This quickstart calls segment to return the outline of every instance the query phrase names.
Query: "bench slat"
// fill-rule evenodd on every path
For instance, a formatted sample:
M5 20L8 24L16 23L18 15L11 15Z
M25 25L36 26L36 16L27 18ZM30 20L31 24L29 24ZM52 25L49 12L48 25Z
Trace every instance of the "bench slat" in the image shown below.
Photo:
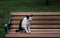
M60 16L33 16L32 19L35 20L40 20L49 19L47 20L54 19L52 20L56 19L54 20L60 20ZM16 16L12 17L12 20L20 20L24 18L24 16Z
M60 12L13 12L10 14L15 15L32 15L30 14L37 15L60 15Z
M33 25L38 24L60 24L60 23L59 19L58 21L53 20L55 21L50 21L52 20L48 21L44 20L46 21L41 20L43 21L39 20L41 21L37 20L39 21L34 20L36 21L31 21L31 24L35 24ZM19 24L21 22L19 21L13 21L10 23L15 24Z
M33 29L60 29L60 25L30 25L30 28ZM19 25L13 25L12 24L11 29L18 29L19 27Z

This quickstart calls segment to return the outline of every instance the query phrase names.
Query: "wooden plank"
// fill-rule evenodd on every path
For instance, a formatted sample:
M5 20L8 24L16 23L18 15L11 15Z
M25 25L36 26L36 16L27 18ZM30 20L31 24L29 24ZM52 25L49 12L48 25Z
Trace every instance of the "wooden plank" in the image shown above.
M30 25L30 28L33 29L60 29L60 25ZM18 29L19 27L19 25L11 25L11 29Z
M54 20L50 21L51 20L47 21L37 20L39 21L31 21L31 24L35 24L33 25L38 24L60 24L60 21L59 20L57 21ZM15 24L19 24L21 22L19 21L13 21L10 23Z
M8 37L12 38L10 37L15 38L26 38L24 37L29 38L33 38L36 37L34 38L45 37L53 37L51 38L56 37L60 37L60 33L30 33L32 34L21 33L23 34L19 33L20 34L14 33L16 34L8 34L4 37ZM22 35L22 36L21 37L21 35Z
M32 15L30 14L37 15L60 15L60 12L12 12L11 15Z
M35 20L60 20L60 16L33 16L32 19ZM24 18L24 16L13 16L12 19L14 20L17 19L15 20L20 20Z
M60 34L60 29L31 29L31 32L57 32L58 33L59 32ZM18 29L11 29L10 32L14 32Z

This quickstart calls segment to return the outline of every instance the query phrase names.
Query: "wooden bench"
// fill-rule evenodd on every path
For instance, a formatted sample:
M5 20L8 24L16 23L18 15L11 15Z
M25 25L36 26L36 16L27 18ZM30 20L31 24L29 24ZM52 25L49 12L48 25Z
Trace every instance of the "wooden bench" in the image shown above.
M12 18L11 16L12 22L11 21L12 24L10 28L10 32L7 33L5 37L8 38L60 38L60 12L12 12L11 14ZM32 32L29 34L18 32L14 32L18 29L20 20L22 19L27 15L31 15L32 13L33 15L32 19L33 19L31 22L31 26L30 24L31 30Z

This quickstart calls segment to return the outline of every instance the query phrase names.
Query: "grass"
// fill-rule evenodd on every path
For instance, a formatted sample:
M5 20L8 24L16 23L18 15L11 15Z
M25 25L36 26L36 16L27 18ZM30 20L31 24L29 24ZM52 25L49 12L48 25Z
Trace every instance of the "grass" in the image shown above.
M49 0L50 5L46 5L45 3L47 3L45 1L47 0L0 0L0 18L2 18L1 22L0 23L0 30L1 28L0 33L0 38L5 38L3 36L5 35L4 26L4 24L8 23L8 21L10 17L10 12L13 12L11 11L16 12L14 11L19 12L60 12L60 1L59 3L60 0L59 1L53 0Z
M4 35L5 37L5 33L4 29L0 29L0 38L5 38Z
M27 6L21 5L20 7L12 7L12 9L13 11L30 12L32 11L32 12L42 12L43 11L43 12L49 12L50 11L50 12L57 12L58 11L59 12L60 11L60 8L58 6L55 6L55 5L53 6L53 5L52 6L48 6L49 7L42 5L41 6L40 5L35 6L34 4L33 6L27 5ZM52 6L53 6L53 7ZM55 6L55 7L54 6Z

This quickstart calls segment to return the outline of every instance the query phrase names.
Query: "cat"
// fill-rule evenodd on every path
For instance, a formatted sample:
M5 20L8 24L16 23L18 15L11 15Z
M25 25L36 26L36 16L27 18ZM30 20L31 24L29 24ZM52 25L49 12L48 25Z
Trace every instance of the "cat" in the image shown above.
M22 19L19 24L19 29L15 31L17 32L22 31L23 32L24 31L26 33L30 33L31 32L30 27L30 21L32 20L32 16L34 15L29 15L31 16L28 15Z

